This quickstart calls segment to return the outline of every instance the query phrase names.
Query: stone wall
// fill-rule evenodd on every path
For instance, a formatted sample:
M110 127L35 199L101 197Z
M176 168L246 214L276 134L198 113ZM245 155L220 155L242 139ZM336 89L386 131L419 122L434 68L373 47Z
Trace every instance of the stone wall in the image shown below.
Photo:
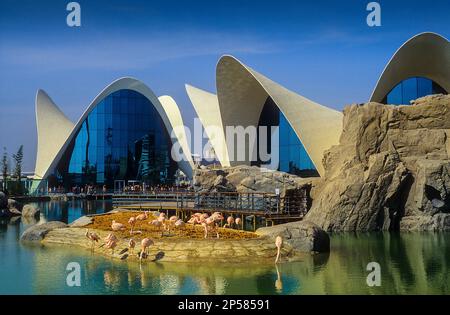
M392 106L375 103L348 106L344 110L343 130L339 144L326 151L323 161L325 169L325 175L312 190L313 205L306 218L328 231L411 230L450 230L450 96L435 95L418 99L409 106Z

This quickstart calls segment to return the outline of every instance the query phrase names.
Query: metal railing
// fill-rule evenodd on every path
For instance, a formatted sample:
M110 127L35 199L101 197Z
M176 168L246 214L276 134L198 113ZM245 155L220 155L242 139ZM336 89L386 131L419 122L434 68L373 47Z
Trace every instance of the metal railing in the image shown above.
M306 192L302 194L294 196L280 197L279 195L266 193L229 193L225 192L209 193L177 192L162 192L150 194L113 194L113 204L115 207L128 206L133 206L144 209L145 207L150 205L157 206L161 209L170 205L178 210L216 211L251 212L255 212L267 215L279 214L282 215L304 215L308 210L308 197Z

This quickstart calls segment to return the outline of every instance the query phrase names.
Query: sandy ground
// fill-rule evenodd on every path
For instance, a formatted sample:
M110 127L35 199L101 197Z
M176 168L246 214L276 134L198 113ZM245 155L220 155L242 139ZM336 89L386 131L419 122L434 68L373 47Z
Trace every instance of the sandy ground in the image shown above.
M126 229L123 231L117 231L113 233L120 238L128 238L132 236L136 239L142 239L146 237L153 239L204 239L204 230L202 226L196 225L186 224L184 228L178 229L174 227L174 225L169 222L170 230L159 229L148 223L157 218L150 214L148 219L144 221L137 221L132 235L130 233L131 227L128 221L130 217L142 214L142 212L125 211L127 212L109 213L93 217L93 223L86 226L86 228L113 232L112 231L111 224L114 219L117 222L125 225ZM219 235L220 239L224 239L237 240L258 238L256 233L227 228L218 228ZM216 238L216 233L213 231L209 233L208 238Z

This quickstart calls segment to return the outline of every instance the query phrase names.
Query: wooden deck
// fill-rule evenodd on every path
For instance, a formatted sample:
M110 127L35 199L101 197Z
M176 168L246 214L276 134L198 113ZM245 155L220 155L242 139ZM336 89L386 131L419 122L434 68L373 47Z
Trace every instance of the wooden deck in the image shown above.
M166 194L138 195L113 195L113 202L114 208L119 208L137 211L155 211L164 212L168 215L176 215L184 220L189 219L192 214L197 212L210 214L217 211L222 213L225 217L232 216L235 218L240 217L243 223L251 220L253 230L256 230L257 222L264 222L266 226L295 221L302 220L307 211L306 195L295 200L288 197L281 197L271 194L248 193L244 194L230 193L213 193L205 194L183 193L168 193Z

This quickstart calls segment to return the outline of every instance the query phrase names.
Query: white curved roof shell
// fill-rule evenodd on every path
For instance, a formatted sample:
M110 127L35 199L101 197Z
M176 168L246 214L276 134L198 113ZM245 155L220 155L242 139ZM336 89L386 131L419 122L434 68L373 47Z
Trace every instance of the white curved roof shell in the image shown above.
M342 128L342 113L314 102L283 87L248 67L232 56L223 56L218 62L216 72L217 100L211 94L188 86L187 91L200 119L204 125L217 124L221 123L223 132L212 145L216 145L215 151L226 151L219 147L226 143L225 130L226 126L258 126L260 115L267 98L270 97L284 115L302 143L320 175L325 174L322 162L324 151L338 143ZM227 161L231 166L243 164L249 165L251 161L236 161L234 157L226 156L219 159L221 163L227 165Z
M438 34L428 32L416 35L407 41L397 50L388 63L381 75L371 96L370 101L381 102L388 93L400 82L411 77L424 77L432 80L438 84L449 93L450 91L450 44L448 40Z
M67 119L64 115L45 93L39 89L36 99L36 108L38 143L38 147L35 171L35 179L44 179L53 172L55 168L71 141L74 137L89 114L95 107L100 102L109 95L119 90L128 89L135 91L145 96L155 107L163 121L168 132L171 136L172 142L177 141L171 134L172 129L177 128L183 124L180 112L175 102L170 97L166 96L161 97L162 103L145 84L140 81L133 78L125 77L114 81L98 94L91 103L75 125ZM179 164L180 169L188 176L192 177L193 164L190 149L187 145L185 134L183 138L180 142L182 149L183 159Z

